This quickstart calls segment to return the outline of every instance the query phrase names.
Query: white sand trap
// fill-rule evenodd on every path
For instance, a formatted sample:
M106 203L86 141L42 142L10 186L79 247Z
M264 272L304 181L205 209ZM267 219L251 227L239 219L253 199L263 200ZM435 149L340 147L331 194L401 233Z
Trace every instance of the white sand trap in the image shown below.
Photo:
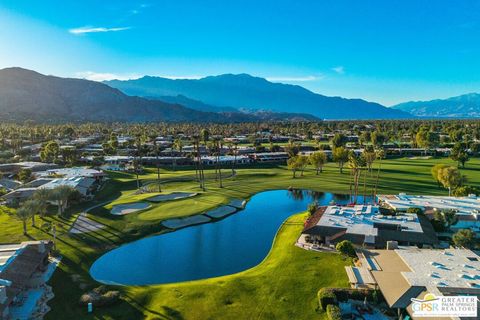
M96 231L101 229L105 226L104 225L100 223L90 219L84 215L80 215L77 219L72 227L69 232L73 234L79 234L83 233Z
M162 226L163 225L168 228L172 229L176 229L188 226L205 223L210 221L212 220L208 217L204 215L197 215L193 216L184 218L178 218L166 220L162 222Z
M173 192L173 193L154 196L147 199L146 200L153 202L162 202L166 201L183 199L195 196L197 195L197 193L181 192Z
M245 206L247 202L246 200L237 199L232 199L228 205L236 208L241 209L245 208Z
M208 215L209 217L216 218L222 218L226 216L236 212L239 209L231 206L222 206L215 209L209 211L204 214Z
M152 205L146 202L135 202L137 203L132 203L116 205L111 209L110 213L116 215L124 215L140 211L148 208Z

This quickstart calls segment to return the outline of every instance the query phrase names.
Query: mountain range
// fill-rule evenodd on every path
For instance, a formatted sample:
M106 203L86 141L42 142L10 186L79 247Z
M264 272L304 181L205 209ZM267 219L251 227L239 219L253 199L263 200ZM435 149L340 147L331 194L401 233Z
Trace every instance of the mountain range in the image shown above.
M322 119L378 119L411 118L411 115L400 110L391 109L374 102L370 102L360 99L349 99L338 97L329 97L312 92L300 86L294 85L270 82L263 78L253 76L246 74L226 74L217 76L210 76L199 79L179 79L175 80L159 77L146 76L135 80L114 80L103 82L110 86L116 88L129 95L139 96L178 102L195 109L204 111L223 110L239 110L245 112L254 111L291 112L309 114Z
M394 106L392 108L411 113L413 115L420 117L429 117L434 118L438 117L451 118L476 118L480 117L480 94L476 93L471 93L444 99L438 99L427 101L414 101L402 103Z
M465 118L480 117L480 94L473 93L442 100L416 101L402 103L389 108L376 103L358 99L347 99L339 97L330 97L314 93L300 86L270 82L265 79L244 74L211 76L195 80L174 80L165 78L146 76L135 80L98 82L81 79L55 77L20 68L0 69L0 116L2 120L21 121L30 119L42 122L83 121L155 122L162 121L225 122L276 121L313 121L323 119L399 119L417 117L432 117Z
M189 108L175 102L170 103L158 100L127 95L119 90L102 83L82 79L64 78L43 75L34 71L18 68L7 68L0 70L0 116L2 120L21 121L29 119L44 122L73 121L113 121L136 122L171 121L222 122L240 122L270 120L319 120L313 116L289 113L256 113L250 114L237 111L223 112L200 111Z

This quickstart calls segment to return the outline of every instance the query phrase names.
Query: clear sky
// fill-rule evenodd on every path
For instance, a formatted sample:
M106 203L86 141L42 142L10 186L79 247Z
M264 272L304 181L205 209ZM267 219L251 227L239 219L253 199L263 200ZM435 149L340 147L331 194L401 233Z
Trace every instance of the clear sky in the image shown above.
M298 84L321 94L363 98L388 105L409 100L440 98L471 92L480 92L480 1L408 0L395 1L341 0L218 0L106 1L0 0L0 67L18 66L53 75L88 78L96 80L139 77L145 74L172 77L197 77L227 73L247 73L282 82Z

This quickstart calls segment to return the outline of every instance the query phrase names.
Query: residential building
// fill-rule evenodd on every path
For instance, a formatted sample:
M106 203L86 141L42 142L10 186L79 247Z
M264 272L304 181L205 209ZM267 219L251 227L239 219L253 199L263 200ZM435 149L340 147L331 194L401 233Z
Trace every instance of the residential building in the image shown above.
M365 276L366 281L373 279L377 288L381 291L389 307L398 309L399 314L409 313L412 317L412 299L422 299L428 293L437 296L450 296L455 295L480 297L480 257L471 250L463 249L447 249L443 250L431 249L421 249L414 247L400 247L394 250L361 250L357 252L361 264L360 268ZM359 282L357 278L349 275L350 283Z
M41 319L46 312L50 309L46 304L53 296L51 288L47 284L59 261L49 257L54 243L50 241L37 241L33 242L26 242L19 244L14 244L0 245L0 319Z
M418 208L424 211L426 215L431 216L437 211L455 211L458 222L450 227L453 229L462 229L469 228L476 232L480 232L480 197L473 195L465 197L434 196L418 195L408 195L404 193L400 193L399 195L380 195L377 197L380 204L390 208L398 212L405 212L410 208Z
M379 207L370 205L356 205L354 206L334 206L322 207L306 221L302 234L309 237L310 242L319 243L328 246L333 245L344 240L348 240L357 245L375 248L385 248L388 241L396 241L400 244L406 245L431 246L438 244L438 239L429 220L424 216L414 214L386 215L379 214Z

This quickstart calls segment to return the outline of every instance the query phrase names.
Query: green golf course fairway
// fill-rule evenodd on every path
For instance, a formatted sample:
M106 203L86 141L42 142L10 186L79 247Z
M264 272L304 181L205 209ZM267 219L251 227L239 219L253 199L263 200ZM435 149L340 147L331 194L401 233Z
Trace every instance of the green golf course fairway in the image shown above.
M224 188L219 188L218 183L211 179L207 181L206 191L202 192L195 181L174 181L194 178L194 171L183 170L171 171L162 169L162 180L170 180L162 184L162 191L166 193L177 191L202 193L195 197L161 203L152 203L152 208L123 216L112 216L108 210L115 204L137 202L158 193L136 194L135 174L109 172L111 180L97 195L94 201L73 206L68 211L73 215L67 219L52 215L41 219L37 217L37 227L28 227L29 236L22 235L22 223L3 209L0 215L1 232L0 241L10 243L36 239L52 239L50 232L39 228L44 222L56 221L57 226L57 246L63 258L62 263L50 282L54 289L55 297L49 304L52 308L45 319L257 319L301 319L324 318L326 314L317 312L316 293L322 287L349 285L343 266L351 263L337 254L317 253L305 251L294 246L295 241L301 232L306 214L300 214L290 217L279 230L270 253L260 265L240 273L223 277L168 285L120 287L112 287L121 291L124 299L114 306L95 309L93 314L87 314L86 308L78 306L78 300L81 294L99 285L90 278L88 271L91 265L100 255L124 243L165 231L161 224L163 219L193 215L227 203L232 199L246 199L257 192L290 187L337 193L349 193L349 175L347 167L341 175L335 163L329 163L318 177L312 167L306 170L303 177L292 179L292 173L283 166L275 167L253 167L238 169L236 177L224 178ZM401 158L382 161L378 193L399 193L445 195L449 193L433 181L430 170L434 164L443 163L456 166L455 162L447 158L425 160ZM104 224L104 229L86 234L71 235L67 233L77 214L96 204L101 205L89 213L88 217ZM477 185L480 181L480 159L471 159L461 171L468 178L468 184ZM148 169L140 178L142 183L156 181L156 169ZM367 190L372 188L378 163L374 164L373 176L367 179Z

